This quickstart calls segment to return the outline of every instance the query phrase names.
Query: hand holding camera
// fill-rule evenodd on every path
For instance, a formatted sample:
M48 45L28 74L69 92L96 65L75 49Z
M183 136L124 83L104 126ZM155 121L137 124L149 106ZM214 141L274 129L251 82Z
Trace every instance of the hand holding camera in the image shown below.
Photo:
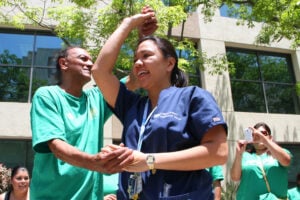
M246 128L244 131L244 139L248 142L253 142L253 130L250 128Z

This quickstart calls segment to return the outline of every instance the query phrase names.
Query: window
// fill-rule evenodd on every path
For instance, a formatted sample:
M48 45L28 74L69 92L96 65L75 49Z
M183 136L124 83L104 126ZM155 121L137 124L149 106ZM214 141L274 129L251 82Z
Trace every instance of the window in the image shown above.
M296 187L297 184L296 179L297 174L300 173L300 148L299 143L292 144L288 143L280 143L279 145L284 148L288 150L289 150L292 155L292 162L290 168L289 166L288 179L289 183L288 188Z
M221 4L223 5L219 8L220 14L222 17L226 17L237 18L237 16L233 16L231 13L231 8L230 8L225 4Z
M199 2L190 1L184 2L177 1L167 0L162 0L163 4L166 6L175 6L181 4L179 5L183 5L182 3L186 4L185 5L184 9L186 13L187 12L190 13L195 11L199 4Z
M55 65L53 59L56 53L61 49L64 44L62 40L57 37L41 32L31 31L13 32L10 30L0 30L0 37L1 39L0 50L0 101L30 102L33 93L39 86L53 84L54 80Z
M230 73L230 78L234 107L236 111L269 113L277 113L294 114L299 113L299 98L296 94L296 86L291 61L290 55L273 53L267 52L246 50L233 48L226 48L228 61L234 63L235 73Z
M222 17L226 17L239 19L241 18L241 14L243 14L243 15L247 13L248 16L252 11L252 6L245 2L243 3L239 3L241 4L236 3L232 4L233 5L229 6L226 4L221 4L223 5L219 8L220 14Z
M186 69L184 69L184 70L188 77L189 85L195 85L201 87L201 73L198 64L195 59L188 50L176 50L178 57L178 59L182 58L186 60L191 65ZM186 66L182 66L183 69Z
M22 165L28 168L30 175L32 170L33 164L33 159L34 153L32 149L32 141L30 140L9 139L1 139L0 142L0 152L2 152L0 155L0 163L2 163L8 168L12 168L18 165Z

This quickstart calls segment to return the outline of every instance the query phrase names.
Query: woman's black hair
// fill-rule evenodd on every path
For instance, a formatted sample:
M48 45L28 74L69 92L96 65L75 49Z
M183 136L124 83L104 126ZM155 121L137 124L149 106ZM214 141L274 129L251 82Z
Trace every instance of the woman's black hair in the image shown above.
M173 86L180 87L184 87L188 85L188 79L186 75L182 70L178 68L178 57L176 51L174 47L170 41L164 38L162 38L155 36L148 36L144 37L139 40L137 45L141 44L143 41L150 40L154 42L161 51L163 55L165 58L170 57L176 58L175 59L176 61L173 69L171 75L171 79L170 81Z
M23 170L27 171L28 173L28 169L26 167L22 166L18 166L20 165L16 166L12 169L11 174L11 179L15 176L20 169Z
M269 126L265 123L263 122L258 122L260 123L256 123L254 126L255 129L259 129L257 128L262 127L269 133L267 134L271 135L271 130Z

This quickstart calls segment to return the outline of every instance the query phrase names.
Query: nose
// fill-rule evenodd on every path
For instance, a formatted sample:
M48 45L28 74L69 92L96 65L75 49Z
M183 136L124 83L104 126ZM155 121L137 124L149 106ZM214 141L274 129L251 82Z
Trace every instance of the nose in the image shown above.
M142 62L140 59L136 59L138 60L135 60L134 67L138 67L142 66L143 63Z
M88 60L86 63L86 67L87 65L90 69L93 65L93 61L92 60Z

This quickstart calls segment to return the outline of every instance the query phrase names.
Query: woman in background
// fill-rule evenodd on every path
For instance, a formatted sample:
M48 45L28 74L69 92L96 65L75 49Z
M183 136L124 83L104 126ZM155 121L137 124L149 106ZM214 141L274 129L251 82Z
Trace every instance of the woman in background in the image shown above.
M231 171L231 179L234 181L240 181L239 187L238 187L236 199L241 200L250 200L259 199L259 196L269 193L269 191L276 195L278 199L287 199L288 181L288 168L291 163L291 155L289 151L282 148L272 140L271 130L267 124L263 122L260 122L251 127L253 140L249 143L253 143L253 151L246 151L246 147L249 142L245 140L239 140L237 145L235 159ZM266 180L264 177L265 173Z
M17 166L12 169L10 183L9 190L6 192L1 194L0 196L0 200L29 200L29 190L30 180L29 173L26 167L18 166Z

